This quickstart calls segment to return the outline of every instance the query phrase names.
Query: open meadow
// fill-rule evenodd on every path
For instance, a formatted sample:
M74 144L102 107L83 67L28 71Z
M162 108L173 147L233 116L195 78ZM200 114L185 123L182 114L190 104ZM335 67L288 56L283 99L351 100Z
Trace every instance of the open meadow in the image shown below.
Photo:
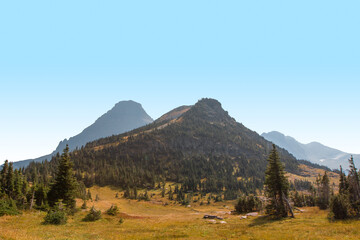
M309 208L303 208L304 212L297 212L295 219L288 218L280 221L272 221L260 216L253 217L249 216L245 219L241 219L240 215L231 215L230 211L234 208L235 201L230 201L207 204L192 203L191 206L181 206L160 196L159 191L149 191L149 194L155 194L149 202L124 199L119 192L119 198L115 197L117 191L107 187L103 188L93 187L91 191L93 198L97 193L100 200L87 203L88 209L93 205L102 211L102 218L95 222L86 222L82 221L88 210L80 210L74 216L70 217L65 225L55 226L41 224L46 213L38 211L25 212L21 215L15 216L4 216L0 218L0 239L24 239L28 240L43 239L174 239L298 239L359 239L360 229L360 221L352 220L330 222L327 218L328 211L321 211L317 207ZM110 216L104 213L112 204L116 204L120 210L118 216ZM224 218L224 220L207 220L202 218L206 214L216 215ZM82 201L78 199L77 206L81 206ZM119 222L120 218L124 219L123 224Z

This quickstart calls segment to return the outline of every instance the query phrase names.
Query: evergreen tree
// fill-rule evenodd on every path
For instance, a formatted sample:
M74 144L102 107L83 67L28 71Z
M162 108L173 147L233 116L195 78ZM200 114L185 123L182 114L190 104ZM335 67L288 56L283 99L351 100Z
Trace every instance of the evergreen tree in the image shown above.
M339 194L333 197L330 203L330 212L329 217L335 219L343 219L351 217L360 215L360 195L359 197L360 192L359 173L358 173L354 163L353 156L349 160L350 165L350 169L347 179L340 166L340 177L339 190Z
M329 205L330 199L330 181L328 177L326 170L323 176L320 181L319 195L318 200L318 205L320 208L321 209L327 209Z
M164 199L165 195L165 187L163 187L161 193L161 195Z
M124 198L131 198L130 193L130 189L128 185L125 191L124 192L124 196L123 194Z
M350 215L350 211L351 207L349 201L348 194L340 194L339 192L339 194L333 197L332 198L330 204L330 210L329 217L335 219L345 219L349 217Z
M138 199L138 194L137 189L138 188L134 187L134 199Z
M340 166L340 172L339 189L339 193L342 194L347 194L349 185L348 184L347 179L344 172L343 171L342 166Z
M23 181L23 177L20 171L16 170L15 169L14 176L14 197L15 195L17 199L18 198L22 196Z
M292 200L293 198L294 206L299 207L303 207L305 205L304 196L304 195L298 193L300 192L296 191L295 190L295 195L294 193Z
M240 196L236 205L235 206L235 211L238 213L246 213L255 211L259 211L261 208L262 204L260 200L260 199L253 195L248 195L250 196Z
M92 201L92 196L90 190L91 189L88 189L87 194L87 199Z
M144 200L147 201L151 200L150 199L148 193L148 192L146 189L144 195Z
M6 180L8 172L9 165L8 164L8 160L6 160L0 173L1 185L1 189L0 189L3 193L4 191L5 193L6 183L7 185Z
M286 217L288 214L287 199L286 199L288 195L289 183L285 175L284 167L280 161L280 158L274 144L272 149L268 158L268 165L265 174L265 192L270 201L266 208L267 214L272 215L278 217Z
M169 198L168 196L169 200L173 200L173 193L171 185L170 188L168 195L169 193Z
M36 192L34 193L35 199L35 203L37 206L41 206L43 204L47 205L47 190L45 186L41 183L41 184L36 185L34 191Z
M10 162L8 170L6 177L6 187L5 192L9 197L14 198L14 179L15 181L14 177L13 164L14 163Z
M52 206L61 199L68 209L74 209L76 204L75 199L76 180L75 180L73 172L73 164L69 156L69 148L67 144L62 155L59 163L55 181L51 186L48 196L49 204Z
M349 164L350 169L348 177L349 190L350 196L350 201L353 206L354 209L359 209L360 201L360 188L359 173L358 173L354 163L353 156L351 156L351 158L349 160L350 166Z

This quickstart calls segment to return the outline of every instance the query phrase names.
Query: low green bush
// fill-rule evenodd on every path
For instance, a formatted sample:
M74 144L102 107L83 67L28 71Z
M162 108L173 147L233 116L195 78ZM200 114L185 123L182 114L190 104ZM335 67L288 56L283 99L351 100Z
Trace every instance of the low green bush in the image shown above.
M20 213L17 208L15 201L10 198L5 198L0 200L0 216L7 215L16 215L20 214Z
M83 220L84 221L88 222L95 221L101 219L101 211L99 210L97 210L93 207L92 207L89 212L85 217Z
M109 215L115 216L118 212L119 211L117 205L113 205L105 212Z
M250 196L241 196L238 200L237 204L235 206L235 211L238 213L246 213L250 212L259 211L262 209L262 204L261 200L257 197L253 195L248 195Z
M337 194L339 195L335 195L331 200L330 205L330 209L329 218L332 219L345 219L350 217L349 215L351 208L349 201L348 196L343 194Z
M66 224L67 220L67 217L65 212L61 210L50 210L44 218L44 224L61 225Z

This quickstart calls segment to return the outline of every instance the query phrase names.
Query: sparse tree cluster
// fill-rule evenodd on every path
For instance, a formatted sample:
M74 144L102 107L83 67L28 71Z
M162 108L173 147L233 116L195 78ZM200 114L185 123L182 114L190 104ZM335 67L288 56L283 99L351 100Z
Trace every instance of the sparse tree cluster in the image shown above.
M352 217L360 217L360 184L359 173L355 165L354 160L352 155L349 161L349 167L350 169L348 175L347 177L340 166L340 174L339 193L332 198L330 204L330 218L335 219L344 219Z
M18 210L24 209L28 207L32 199L32 196L36 191L35 187L30 188L28 183L23 175L22 171L15 169L14 171L12 162L9 163L8 160L6 160L0 173L0 216L5 214L10 215L18 214Z
M248 195L250 196L241 196L238 200L237 204L235 206L235 211L238 213L246 213L258 211L262 210L262 205L263 207L262 201L257 197L253 195Z

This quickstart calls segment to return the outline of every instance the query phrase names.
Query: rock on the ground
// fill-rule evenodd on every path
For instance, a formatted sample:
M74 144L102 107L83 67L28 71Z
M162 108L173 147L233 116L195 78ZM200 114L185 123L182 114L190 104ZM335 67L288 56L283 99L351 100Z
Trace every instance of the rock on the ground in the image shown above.
M258 216L258 213L257 212L254 212L246 214L246 216L254 216L252 217Z
M214 219L223 220L223 218L215 215L204 215L204 217L202 218L207 219Z

